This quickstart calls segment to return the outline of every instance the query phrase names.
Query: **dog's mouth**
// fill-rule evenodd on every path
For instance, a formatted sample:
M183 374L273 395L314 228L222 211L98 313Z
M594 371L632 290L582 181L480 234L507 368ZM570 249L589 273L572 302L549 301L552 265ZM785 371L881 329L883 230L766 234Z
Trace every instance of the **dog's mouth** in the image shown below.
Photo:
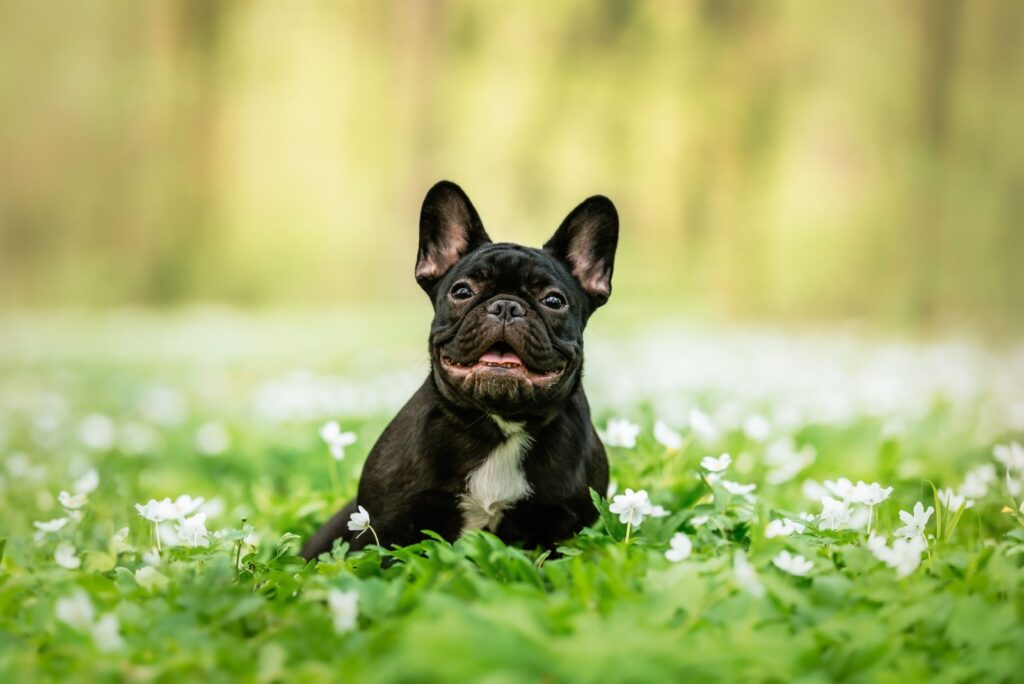
M534 384L543 384L557 379L564 372L564 366L545 370L530 369L527 365L511 346L503 342L499 342L488 349L476 360L468 363L458 362L448 356L441 355L441 364L451 374L457 377L466 377L470 375L484 375L520 377Z

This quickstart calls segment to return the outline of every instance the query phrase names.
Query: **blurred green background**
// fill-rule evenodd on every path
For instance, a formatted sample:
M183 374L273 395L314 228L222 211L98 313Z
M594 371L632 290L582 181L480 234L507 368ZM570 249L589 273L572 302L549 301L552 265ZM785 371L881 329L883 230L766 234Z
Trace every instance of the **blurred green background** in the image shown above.
M613 198L623 216L616 299L690 316L780 322L854 320L906 330L1020 330L1024 305L1024 3L991 0L830 3L793 0L674 2L231 2L152 0L145 2L0 2L0 305L7 307L182 305L211 302L260 307L423 304L412 277L419 203L428 186L443 177L463 184L495 238L539 244L578 201L599 191Z

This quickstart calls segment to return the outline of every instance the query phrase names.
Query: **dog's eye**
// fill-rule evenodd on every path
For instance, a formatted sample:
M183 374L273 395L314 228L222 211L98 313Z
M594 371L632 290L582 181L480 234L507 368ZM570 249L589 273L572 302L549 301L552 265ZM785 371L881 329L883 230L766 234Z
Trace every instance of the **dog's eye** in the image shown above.
M465 300L471 298L474 293L465 283L458 283L451 289L451 297L456 300Z
M566 304L565 299L560 294L552 292L546 295L541 301L543 305L551 309L558 310L563 308Z

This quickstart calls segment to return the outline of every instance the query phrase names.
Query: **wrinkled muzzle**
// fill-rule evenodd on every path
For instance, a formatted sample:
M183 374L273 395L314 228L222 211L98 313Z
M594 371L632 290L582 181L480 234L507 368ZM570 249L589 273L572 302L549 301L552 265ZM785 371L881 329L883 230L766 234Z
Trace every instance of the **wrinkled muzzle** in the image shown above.
M558 396L558 389L577 368L578 348L554 337L548 329L543 320L522 301L512 296L498 296L477 306L446 330L437 331L432 337L435 367L440 379L463 401L485 410L513 410L534 408Z

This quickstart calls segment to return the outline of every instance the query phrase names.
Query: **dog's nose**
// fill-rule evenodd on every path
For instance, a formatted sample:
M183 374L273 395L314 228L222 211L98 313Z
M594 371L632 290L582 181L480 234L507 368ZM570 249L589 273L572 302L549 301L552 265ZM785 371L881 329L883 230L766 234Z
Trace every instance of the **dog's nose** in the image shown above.
M511 320L525 316L525 309L519 302L509 299L498 299L489 303L486 310L489 314L493 315L504 322L510 322Z

